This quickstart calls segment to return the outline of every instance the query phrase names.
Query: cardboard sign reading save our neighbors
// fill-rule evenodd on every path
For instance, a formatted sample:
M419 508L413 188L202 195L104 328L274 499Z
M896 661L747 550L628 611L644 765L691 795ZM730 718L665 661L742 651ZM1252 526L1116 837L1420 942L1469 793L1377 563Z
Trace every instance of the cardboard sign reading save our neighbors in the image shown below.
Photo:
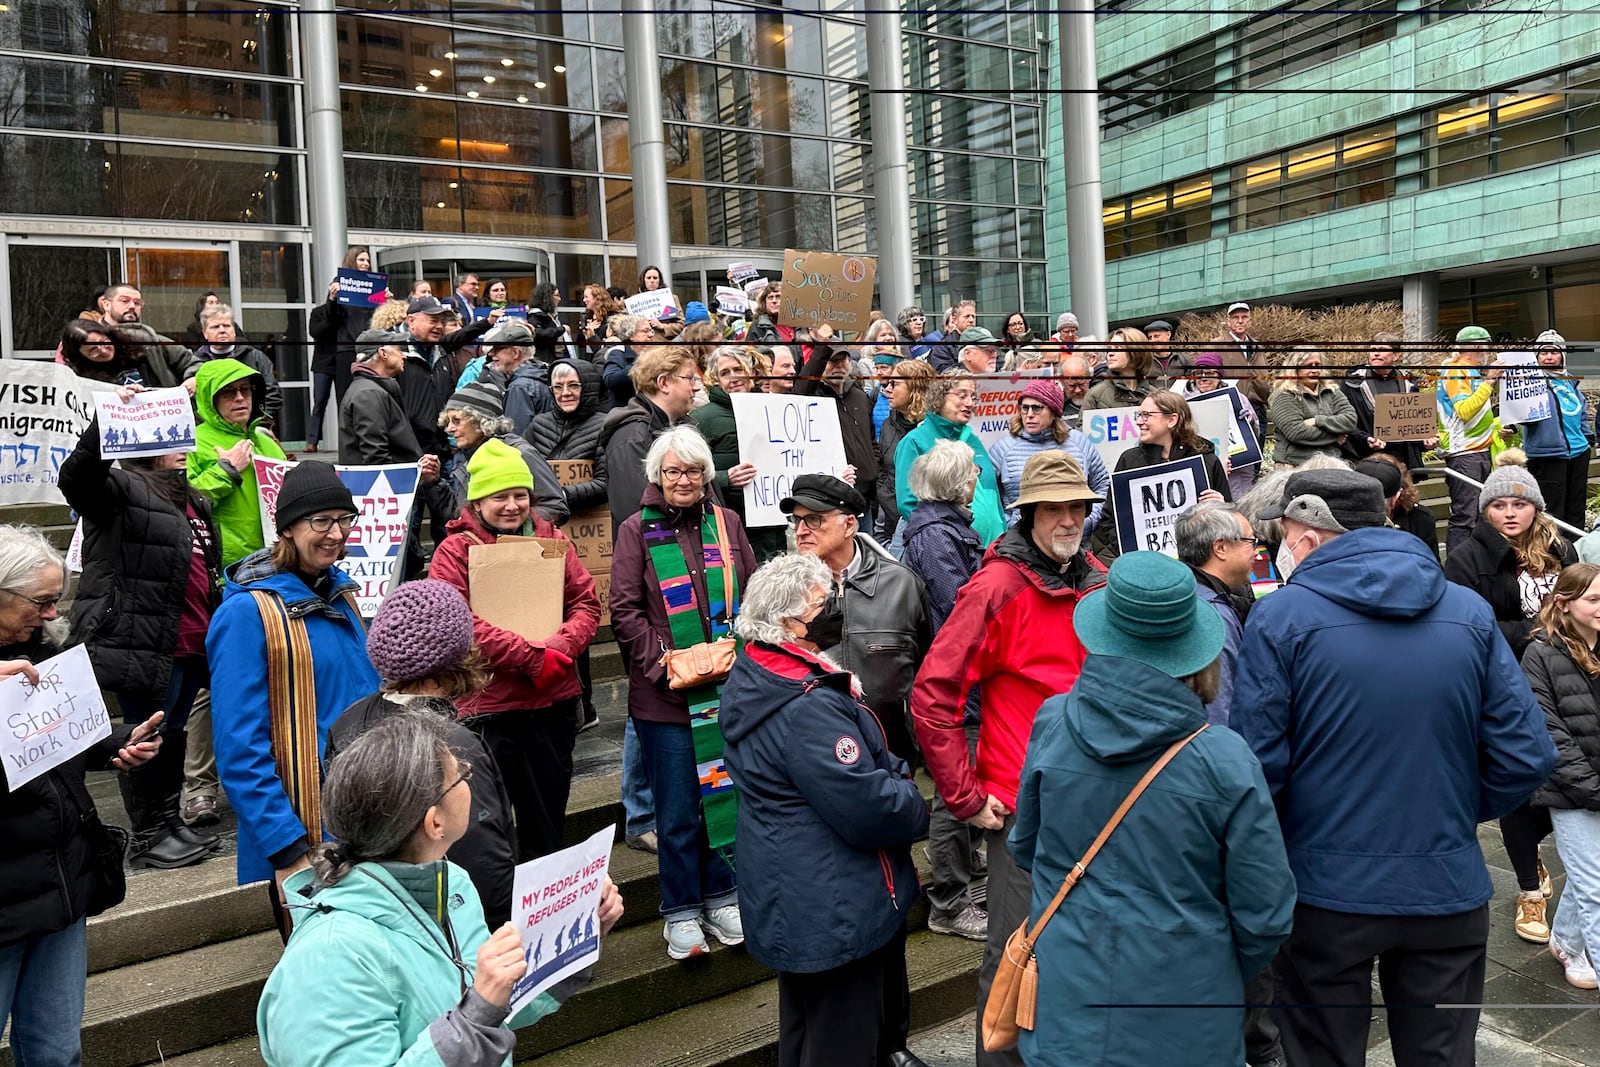
M1437 389L1429 389L1404 393L1375 395L1375 404L1373 437L1385 442L1422 441L1438 436Z
M866 329L872 307L877 260L873 257L789 249L785 251L781 306L778 321L782 325L811 328L828 322L839 332L858 333Z

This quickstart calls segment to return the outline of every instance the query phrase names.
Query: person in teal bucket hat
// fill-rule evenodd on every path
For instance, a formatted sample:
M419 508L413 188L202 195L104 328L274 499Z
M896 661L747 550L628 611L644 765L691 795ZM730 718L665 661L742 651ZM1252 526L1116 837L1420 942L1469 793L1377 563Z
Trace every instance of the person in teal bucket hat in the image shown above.
M1204 702L1216 694L1225 628L1216 612L1197 599L1194 577L1182 563L1156 552L1123 554L1112 566L1105 586L1086 595L1074 611L1074 629L1089 654L1073 690L1046 701L1038 712L1022 776L1010 846L1017 867L1032 873L1031 929L1114 812L1150 767L1174 744L1194 735L1135 803L1037 939L1038 999L1035 1028L1020 1033L1019 1049L1025 1062L1144 1066L1154 1063L1244 1063L1247 1004L1270 1003L1268 964L1290 931L1296 895L1277 819L1261 768L1244 739L1226 728L1206 728ZM1250 1062L1270 1062L1251 1048Z

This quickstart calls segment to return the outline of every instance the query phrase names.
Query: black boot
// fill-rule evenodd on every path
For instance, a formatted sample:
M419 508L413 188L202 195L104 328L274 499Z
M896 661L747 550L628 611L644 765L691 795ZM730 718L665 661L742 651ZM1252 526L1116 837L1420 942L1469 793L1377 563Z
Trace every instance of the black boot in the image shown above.
M177 838L190 844L204 847L209 852L220 849L222 842L220 837L204 830L190 827L181 819L181 800L182 770L186 762L187 731L170 731L165 733L162 748L165 756L177 770L176 779L177 789L164 797L162 804L162 819L169 831ZM171 789L171 783L165 780L173 777L169 772L163 782Z
M155 755L143 765L118 774L119 785L133 830L133 838L127 858L128 866L136 868L178 868L198 863L211 853L211 849L176 836L167 823L168 796L181 792L184 755L182 744L170 745L175 736L181 738L182 732L163 733L162 744Z
M130 867L170 869L194 865L206 859L212 852L210 848L182 840L166 826L162 826L152 831L135 834L128 856L127 862Z

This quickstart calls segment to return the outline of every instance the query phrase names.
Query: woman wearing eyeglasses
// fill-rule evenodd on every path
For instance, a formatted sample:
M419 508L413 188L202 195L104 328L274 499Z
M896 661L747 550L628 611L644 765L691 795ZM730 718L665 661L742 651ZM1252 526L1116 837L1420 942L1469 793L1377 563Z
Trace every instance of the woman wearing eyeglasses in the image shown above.
M238 819L237 877L240 885L271 879L270 896L281 935L288 936L288 919L283 910L282 884L291 873L307 866L309 850L323 839L320 799L322 753L329 727L343 709L379 688L380 680L366 653L365 629L355 599L358 584L335 564L344 556L346 540L359 515L351 493L329 464L306 460L285 474L277 499L275 521L278 541L225 570L223 601L214 614L205 644L212 675L227 682L212 691L212 733L220 778Z
M1061 383L1050 379L1032 379L1019 397L1017 413L1011 418L1009 436L995 443L989 452L1000 484L1003 503L1008 505L1006 514L1008 526L1015 525L1021 516L1019 510L1009 504L1019 497L1023 469L1028 459L1042 450L1058 449L1073 455L1083 469L1089 484L1096 494L1109 499L1109 475L1097 450L1084 432L1071 429L1064 417L1065 394ZM1099 520L1103 505L1095 502L1091 507L1083 526L1084 537L1090 536Z
M690 688L670 688L666 653L729 637L745 584L758 565L738 516L714 503L706 489L717 473L705 439L691 427L675 426L660 433L646 454L642 509L622 522L614 543L611 596L612 627L628 667L628 702L655 803L661 905L669 957L679 960L708 953L707 932L726 945L742 944L743 935L731 858L736 804L721 758L722 742L717 720L722 677L708 676Z
M295 933L266 983L256 1012L262 1059L272 1067L365 1067L433 1063L462 1067L510 1064L515 1032L553 1012L588 979L589 971L578 972L511 1014L512 987L541 956L525 952L512 922L489 931L477 890L464 871L445 857L471 824L478 780L471 765L453 753L444 719L424 711L397 713L368 728L331 762L324 792L327 824L336 842L317 846L310 869L298 872L287 886L296 918ZM604 880L597 915L583 932L585 939L605 936L622 916L623 902L613 882Z
M1203 457L1207 484L1195 503L1232 500L1226 465L1216 456L1213 445L1196 432L1192 411L1186 401L1171 391L1158 390L1141 399L1135 414L1139 442L1119 455L1115 467L1116 472L1140 469L1195 456ZM1103 560L1114 558L1120 551L1111 501L1108 499L1101 521L1102 538L1096 543L1096 554Z

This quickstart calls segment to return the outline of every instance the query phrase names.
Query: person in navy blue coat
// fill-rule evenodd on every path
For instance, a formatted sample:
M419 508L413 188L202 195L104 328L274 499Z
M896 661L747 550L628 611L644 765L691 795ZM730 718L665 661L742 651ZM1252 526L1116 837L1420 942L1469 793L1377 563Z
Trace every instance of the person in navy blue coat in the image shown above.
M905 762L890 754L882 725L863 704L855 681L816 651L837 643L842 613L825 609L833 575L816 557L787 555L766 563L750 581L734 629L746 641L725 684L719 718L724 737L726 766L740 794L736 855L747 949L752 957L779 973L779 1062L782 1067L872 1067L919 1063L904 1047L910 1003L905 958L905 919L919 891L909 846L928 829L929 813Z
M1527 800L1553 770L1557 755L1538 704L1487 602L1448 580L1433 553L1410 533L1386 527L1381 483L1353 470L1318 470L1291 474L1280 502L1258 515L1282 520L1284 544L1296 562L1287 584L1251 608L1238 660L1230 725L1251 743L1273 793L1299 895L1292 934L1274 965L1277 988L1278 1017L1289 1062L1344 1067L1366 1061L1372 966L1376 959L1396 1061L1402 1063L1471 1063L1479 1013L1475 1007L1418 1008L1414 1005L1478 1005L1483 997L1492 884L1477 840L1477 824L1502 816Z

